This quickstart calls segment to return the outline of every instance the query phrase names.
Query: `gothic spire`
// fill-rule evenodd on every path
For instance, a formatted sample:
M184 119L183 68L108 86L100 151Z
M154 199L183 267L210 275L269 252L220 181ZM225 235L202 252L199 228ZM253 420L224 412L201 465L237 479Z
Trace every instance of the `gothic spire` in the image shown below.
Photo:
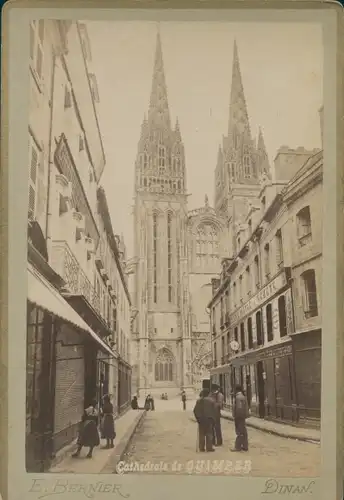
M171 130L169 109L168 104L167 91L164 68L163 59L161 40L160 32L158 30L156 42L156 48L151 93L148 117L149 124L166 128L167 130Z
M250 132L248 115L244 92L240 67L238 51L236 40L234 41L232 71L232 79L230 99L228 135L233 139L236 134L242 135L246 131L250 139Z
M181 142L182 138L181 140L181 135L179 121L177 117L176 121L175 130L175 134L177 142Z
M271 170L265 144L263 134L261 128L259 128L258 140L257 144L258 164L258 175L261 176L265 174L270 180L271 178Z

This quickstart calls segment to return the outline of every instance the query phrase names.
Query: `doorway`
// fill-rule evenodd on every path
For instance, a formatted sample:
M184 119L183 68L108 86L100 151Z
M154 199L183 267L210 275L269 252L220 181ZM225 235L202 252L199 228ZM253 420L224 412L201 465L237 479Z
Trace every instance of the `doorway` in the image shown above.
M257 362L257 381L258 401L259 409L258 413L260 418L264 418L265 416L265 391L264 370L264 365L262 361Z

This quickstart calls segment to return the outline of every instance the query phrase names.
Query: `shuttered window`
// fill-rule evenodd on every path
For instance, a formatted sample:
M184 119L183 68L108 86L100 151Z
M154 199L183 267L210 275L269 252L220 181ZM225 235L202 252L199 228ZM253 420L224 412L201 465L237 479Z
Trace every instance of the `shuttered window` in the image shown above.
M43 19L38 21L32 21L30 24L30 52L31 66L36 76L41 80L43 75L43 46L44 40L45 22Z
M38 172L39 166L41 153L36 144L30 135L29 144L29 191L28 212L28 216L29 220L34 220L36 213L37 189Z

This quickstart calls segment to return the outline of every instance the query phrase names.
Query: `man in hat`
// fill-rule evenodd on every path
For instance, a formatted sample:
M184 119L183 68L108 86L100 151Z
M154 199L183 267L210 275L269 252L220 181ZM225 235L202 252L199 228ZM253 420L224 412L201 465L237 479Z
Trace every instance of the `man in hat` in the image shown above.
M209 389L203 389L200 394L200 398L196 402L194 409L194 415L198 424L198 436L199 444L198 442L199 451L204 452L204 451L211 452L215 451L213 447L213 439L212 432L216 411L214 402L212 397L210 397Z
M235 398L233 408L233 415L235 426L236 436L235 447L230 451L237 452L243 451L248 452L248 437L246 425L246 420L249 416L249 412L247 400L246 396L244 395L242 387L238 384L235 389Z
M223 408L223 403L224 399L222 394L218 385L212 385L212 397L214 401L215 407L215 417L213 431L213 438L215 446L222 446L223 442L222 434L221 421L221 411Z

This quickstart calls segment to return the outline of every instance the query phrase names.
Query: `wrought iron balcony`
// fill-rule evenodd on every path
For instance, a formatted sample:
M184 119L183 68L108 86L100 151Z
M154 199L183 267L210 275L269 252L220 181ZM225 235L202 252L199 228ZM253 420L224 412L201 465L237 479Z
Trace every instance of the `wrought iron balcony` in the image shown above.
M84 296L89 303L98 314L101 315L100 306L100 298L91 283L82 269L77 259L69 247L68 243L64 241L56 241L53 243L52 256L52 266L56 272L60 275L66 284L65 286L71 294Z

